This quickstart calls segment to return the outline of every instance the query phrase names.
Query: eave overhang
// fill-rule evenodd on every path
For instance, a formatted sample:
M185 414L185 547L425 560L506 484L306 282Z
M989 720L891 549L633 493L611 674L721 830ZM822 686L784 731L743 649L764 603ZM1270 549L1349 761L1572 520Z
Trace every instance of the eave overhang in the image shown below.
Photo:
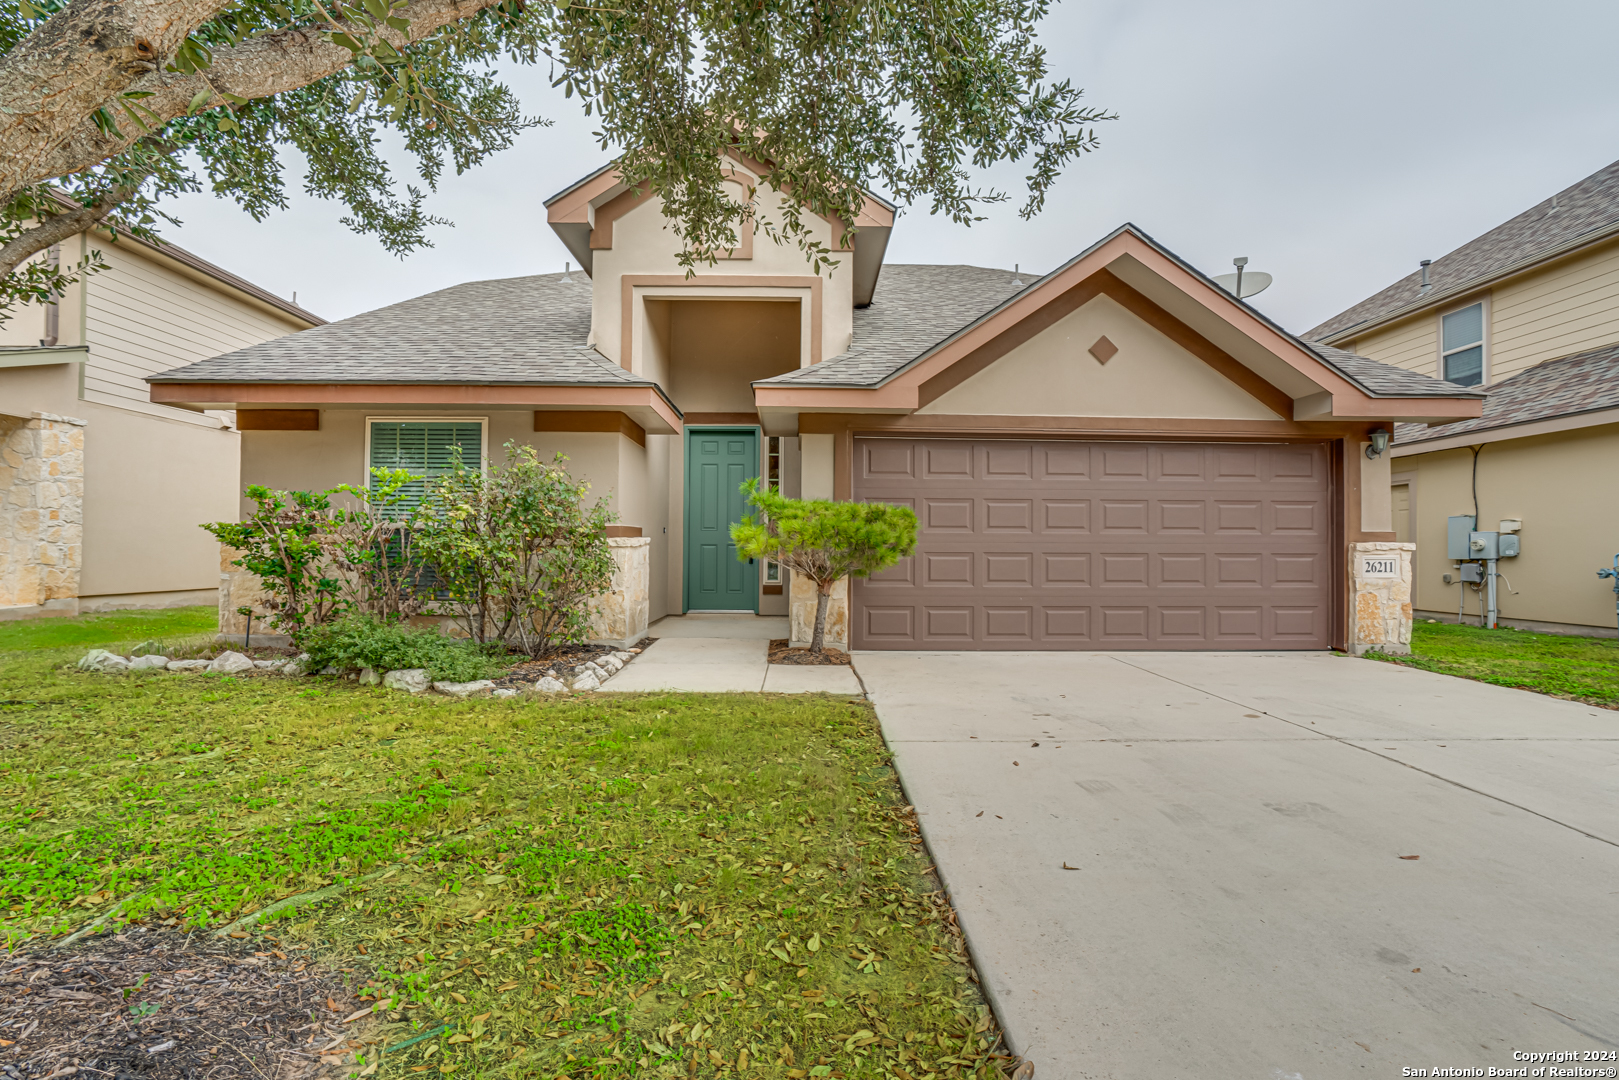
M198 411L267 408L339 407L344 408L520 408L547 411L618 411L631 418L649 434L679 434L683 429L682 415L657 385L376 383L190 382L171 381L150 383L150 399L154 402Z

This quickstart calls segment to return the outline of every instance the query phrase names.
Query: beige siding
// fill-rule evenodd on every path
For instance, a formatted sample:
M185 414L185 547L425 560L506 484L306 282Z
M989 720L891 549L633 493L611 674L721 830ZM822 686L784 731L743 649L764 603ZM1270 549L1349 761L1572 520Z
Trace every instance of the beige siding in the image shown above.
M1492 381L1498 381L1544 361L1619 342L1619 243L1612 243L1497 287L1493 292L1491 356Z
M1489 289L1487 374L1490 382L1498 382L1546 361L1619 342L1619 244L1618 240L1536 270ZM1423 374L1437 375L1439 312L1430 311L1344 344L1355 353ZM1445 305L1447 311L1464 304L1465 300Z
M87 400L185 420L197 420L196 413L151 404L143 377L291 333L301 327L151 259L129 245L100 244L109 269L89 279L84 335L91 352L84 366L83 396Z
M1431 376L1437 376L1437 315L1426 314L1418 318L1394 325L1347 344L1351 351L1378 361Z

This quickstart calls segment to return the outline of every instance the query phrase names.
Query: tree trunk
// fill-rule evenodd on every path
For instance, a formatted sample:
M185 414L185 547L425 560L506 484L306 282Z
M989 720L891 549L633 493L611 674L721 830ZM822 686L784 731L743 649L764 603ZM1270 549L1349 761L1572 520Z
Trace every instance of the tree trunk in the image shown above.
M824 652L825 621L829 605L830 585L817 585L817 602L815 619L810 651L814 654L820 654Z
M125 5L116 0L77 0L36 29L0 62L0 201L8 201L23 186L81 172L125 150L148 133L116 107L126 93L149 94L133 101L152 128L189 113L198 92L215 92L198 109L219 106L223 93L254 100L310 85L352 65L355 55L322 32L324 21L277 30L212 50L212 65L201 75L165 70L175 48L196 25L227 5L217 0L148 0L145 7L174 9L148 39L135 30L121 30L112 37L120 43L133 37L136 44L108 49L83 30L101 19L116 18ZM407 33L386 27L377 35L397 49L426 37L446 25L469 18L500 0L411 0L394 14L410 22ZM110 104L120 131L115 134L104 131L90 119L98 108ZM362 40L367 31L342 22L331 28ZM152 52L132 60L126 55L136 48Z

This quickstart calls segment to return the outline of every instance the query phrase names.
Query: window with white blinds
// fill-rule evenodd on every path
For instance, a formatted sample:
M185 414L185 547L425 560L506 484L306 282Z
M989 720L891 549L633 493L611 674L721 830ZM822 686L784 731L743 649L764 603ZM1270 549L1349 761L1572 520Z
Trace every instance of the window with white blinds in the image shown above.
M417 475L429 478L451 470L456 465L458 448L460 467L480 470L483 464L484 422L480 420L462 421L414 421L370 420L367 483L375 483L369 470L378 468L405 469ZM416 506L422 497L425 484L417 481L401 491L405 506Z

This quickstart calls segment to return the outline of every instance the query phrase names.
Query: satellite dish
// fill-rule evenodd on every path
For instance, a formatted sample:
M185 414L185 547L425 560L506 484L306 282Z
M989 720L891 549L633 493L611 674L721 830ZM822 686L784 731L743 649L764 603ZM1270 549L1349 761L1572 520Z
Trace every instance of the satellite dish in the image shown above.
M1245 298L1258 294L1271 285L1273 278L1271 274L1254 271L1245 271L1240 274L1241 288L1240 298ZM1232 273L1214 277L1213 281L1228 292L1236 294L1239 273Z

